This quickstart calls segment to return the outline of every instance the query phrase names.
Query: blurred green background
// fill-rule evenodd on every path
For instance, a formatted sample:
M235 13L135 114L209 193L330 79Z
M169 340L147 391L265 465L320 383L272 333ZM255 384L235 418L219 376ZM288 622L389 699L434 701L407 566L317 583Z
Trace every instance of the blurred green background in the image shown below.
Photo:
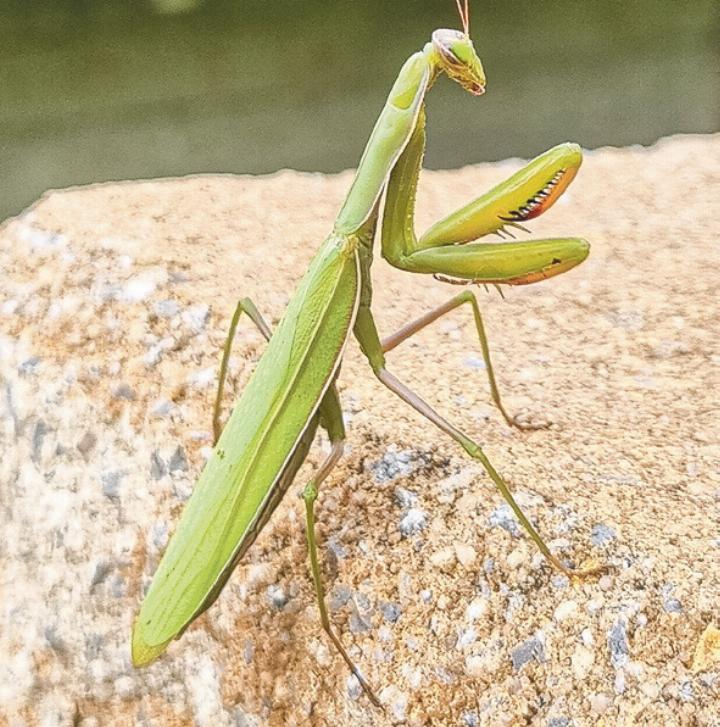
M0 219L17 212L49 188L99 181L211 172L264 173L286 167L333 172L356 164L378 112L403 60L427 41L434 27L459 26L453 0L117 0L0 0ZM614 0L598 2L571 0L500 2L472 0L472 34L488 75L488 93L478 101L445 81L430 95L428 167L449 167L510 156L530 156L562 140L576 140L584 146L648 144L669 133L720 131L720 4L715 0Z

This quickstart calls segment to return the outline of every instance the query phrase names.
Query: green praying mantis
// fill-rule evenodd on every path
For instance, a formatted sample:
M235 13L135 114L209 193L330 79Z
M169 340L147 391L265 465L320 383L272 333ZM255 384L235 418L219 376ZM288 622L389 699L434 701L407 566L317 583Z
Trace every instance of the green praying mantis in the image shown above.
M567 143L548 150L501 184L440 221L418 238L414 230L414 203L425 143L425 95L443 72L472 95L485 93L486 77L469 35L468 6L457 1L464 31L437 29L422 50L411 55L402 67L368 141L351 186L331 232L317 252L273 334L251 300L241 299L234 313L222 361L213 420L216 444L160 563L134 623L132 638L132 661L137 667L149 664L216 600L231 574L270 517L305 460L319 427L326 431L332 448L303 492L310 563L323 629L375 705L380 703L332 629L328 615L316 541L314 507L319 488L342 456L345 432L337 381L345 345L352 330L375 376L398 397L458 443L472 459L480 462L541 552L557 569L573 577L598 571L570 569L553 554L523 512L478 443L439 414L387 369L385 354L446 313L466 304L471 307L494 402L510 426L527 427L505 411L497 388L479 306L469 289L381 340L373 315L370 271L373 260L373 242L379 229L381 254L388 263L406 272L429 274L452 284L527 285L568 271L588 257L589 243L577 237L486 243L477 240L494 232L501 235L548 210L572 181L582 161L580 147ZM269 342L264 353L220 434L220 409L232 339L242 313L247 315Z

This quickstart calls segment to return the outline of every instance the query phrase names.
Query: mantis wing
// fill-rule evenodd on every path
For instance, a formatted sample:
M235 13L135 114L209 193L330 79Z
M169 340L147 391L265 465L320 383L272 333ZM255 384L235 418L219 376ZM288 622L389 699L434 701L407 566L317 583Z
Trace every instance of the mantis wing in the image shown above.
M168 545L133 627L132 658L136 667L150 663L217 597L243 549L249 545L266 519L266 511L278 503L274 493L286 472L298 468L295 452L307 444L301 441L338 367L341 353L355 318L359 297L359 265L355 242L345 236L331 235L320 249L289 304L285 314L234 409L184 511L179 524Z

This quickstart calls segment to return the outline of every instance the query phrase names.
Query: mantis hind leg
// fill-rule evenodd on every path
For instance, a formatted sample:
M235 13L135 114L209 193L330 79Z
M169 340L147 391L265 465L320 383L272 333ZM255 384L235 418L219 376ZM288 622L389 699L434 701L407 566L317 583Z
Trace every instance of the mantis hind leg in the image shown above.
M493 401L507 423L522 430L531 430L547 428L548 423L538 424L520 421L517 416L511 416L503 405L495 377L490 355L489 346L477 298L472 291L466 290L429 312L404 326L396 332L381 341L383 352L388 352L413 335L446 314L466 303L472 306L474 322L480 343L482 354L486 369Z
M325 590L320 566L315 528L315 518L314 505L318 495L319 486L331 472L343 454L345 433L341 407L336 387L333 382L322 399L318 412L309 425L317 428L318 423L326 430L332 444L331 450L314 477L304 488L303 495L306 512L306 532L312 577L316 594L322 627L374 705L383 708L371 688L351 659L341 642L332 629L325 601ZM235 333L241 316L245 312L267 341L271 339L272 331L255 305L250 298L242 298L238 303L234 312L226 341L224 346L213 416L213 429L216 442L221 432L220 414L229 358Z
M318 494L319 486L332 470L343 454L344 439L340 439L333 442L331 451L318 470L314 478L308 482L303 491L306 513L306 535L311 569L321 621L323 629L373 704L377 707L382 708L381 704L368 683L357 668L341 642L332 629L325 600L325 590L319 560L315 528L315 516L314 507Z
M579 569L568 567L555 556L515 500L507 484L495 469L480 445L439 415L433 408L386 369L382 368L375 372L377 377L385 386L460 444L473 459L480 462L528 534L546 558L559 570L570 578L583 577L596 574L605 570L604 566Z
M480 445L437 413L430 405L386 369L382 343L380 341L376 325L369 308L361 305L354 328L354 333L376 376L386 387L462 446L471 457L482 465L528 534L546 558L559 570L569 577L583 577L603 571L605 567L593 567L585 569L577 569L566 566L552 552L515 500L507 484L495 469Z

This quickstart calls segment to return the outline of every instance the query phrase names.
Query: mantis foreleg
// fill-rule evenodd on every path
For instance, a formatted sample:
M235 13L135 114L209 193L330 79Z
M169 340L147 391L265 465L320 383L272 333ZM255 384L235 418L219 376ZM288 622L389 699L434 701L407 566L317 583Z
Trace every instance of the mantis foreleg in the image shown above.
M488 342L476 296L472 291L467 290L455 296L450 300L404 326L393 334L383 339L381 343L383 352L388 352L419 331L444 315L466 303L471 305L475 324L488 377L492 399L508 424L523 430L532 430L546 428L548 424L537 424L522 422L518 420L517 416L511 416L506 410L502 402L492 366Z
M542 154L504 182L441 220L418 238L414 230L414 209L416 189L425 145L425 120L422 111L412 135L390 176L387 189L382 229L382 255L390 264L403 270L440 276L448 282L487 283L518 285L539 281L569 270L587 257L590 246L581 238L555 238L497 243L475 242L478 238L496 232L506 231L506 226L522 227L521 223L538 216L551 207L573 179L582 161L580 148L573 144L562 144Z

